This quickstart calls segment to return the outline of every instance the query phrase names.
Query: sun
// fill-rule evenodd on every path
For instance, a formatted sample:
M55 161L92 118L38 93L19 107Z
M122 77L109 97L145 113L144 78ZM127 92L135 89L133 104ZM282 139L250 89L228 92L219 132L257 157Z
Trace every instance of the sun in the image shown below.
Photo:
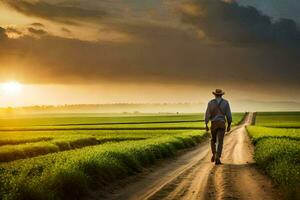
M16 81L10 81L2 84L2 89L4 93L4 94L9 95L16 95L20 93L23 87L24 86L20 83Z

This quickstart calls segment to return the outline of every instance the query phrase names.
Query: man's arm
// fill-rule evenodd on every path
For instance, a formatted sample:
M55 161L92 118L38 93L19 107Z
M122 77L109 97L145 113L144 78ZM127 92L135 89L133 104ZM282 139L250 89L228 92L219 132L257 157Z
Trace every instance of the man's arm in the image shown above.
M206 131L209 131L209 129L208 125L209 121L211 119L210 106L210 105L209 102L206 110L205 117Z
M229 132L231 128L232 118L232 116L230 106L228 102L226 109L226 114L225 112L228 125L227 128L227 132Z

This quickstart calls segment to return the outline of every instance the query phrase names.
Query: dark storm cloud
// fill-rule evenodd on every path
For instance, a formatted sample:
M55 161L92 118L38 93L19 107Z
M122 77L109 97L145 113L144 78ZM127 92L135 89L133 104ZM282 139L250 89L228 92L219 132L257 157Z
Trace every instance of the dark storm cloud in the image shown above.
M42 29L38 29L30 27L28 29L29 32L35 35L38 35L39 36L47 34L47 31L46 31Z
M252 7L242 7L235 3L230 4L214 0L199 0L192 4L199 8L190 13L186 12L182 13L185 24L176 24L177 26L169 26L158 23L125 21L106 21L105 27L108 34L114 32L128 35L131 40L119 42L91 42L54 36L50 34L41 34L37 37L29 35L14 39L0 40L0 66L9 66L0 70L0 78L4 79L6 74L14 74L25 82L44 83L65 83L116 82L138 83L142 82L205 85L237 85L245 82L263 87L268 86L277 87L298 88L300 77L299 67L300 59L298 55L299 39L299 32L292 20L284 19L273 23L269 17L262 14ZM39 16L43 14L43 18L59 20L74 19L80 16L77 12L55 13L50 13L44 11L46 6L40 1L33 3L13 5L22 8L23 12L35 16ZM206 37L199 37L196 30L201 29ZM0 37L6 38L5 30L0 29ZM59 4L51 5L51 6L63 8L70 7ZM36 6L42 8L37 10L30 6ZM198 9L202 13L195 13ZM42 27L35 27L35 31ZM68 32L62 28L61 31Z
M281 1L275 0L277 1L271 0L250 0L252 1L246 0L235 0L239 3L243 5L251 5L257 8L268 15L271 16L276 19L281 18L289 18L295 20L299 25L300 23L300 11L299 13L300 8L300 4L299 0L287 0Z
M4 2L12 8L24 14L29 16L33 16L55 21L66 23L74 24L78 23L74 20L84 20L89 19L98 20L103 18L106 14L106 12L102 10L98 10L88 9L83 8L72 5L57 4L53 4L43 1L38 0L38 1L13 0L4 0Z
M290 19L281 19L273 22L270 17L262 14L256 8L249 6L241 6L234 1L229 3L221 0L195 0L193 6L198 7L199 14L184 12L182 14L184 23L191 24L205 32L207 36L220 41L232 43L235 44L254 45L279 45L285 47L289 47L300 48L300 32L295 22Z
M199 40L195 35L180 29L169 27L145 24L123 24L111 28L130 33L137 41L128 43L115 43L111 42L101 43L82 41L74 39L69 39L47 35L36 38L28 36L3 42L1 46L6 52L0 51L0 64L10 68L0 68L0 74L9 74L9 72L18 72L22 81L40 83L66 83L117 82L141 83L143 82L160 83L191 84L202 85L212 84L233 85L246 81L265 86L287 86L294 88L298 86L299 80L299 71L298 66L300 62L299 58L278 48L261 47L257 48L244 48L219 44L212 44Z

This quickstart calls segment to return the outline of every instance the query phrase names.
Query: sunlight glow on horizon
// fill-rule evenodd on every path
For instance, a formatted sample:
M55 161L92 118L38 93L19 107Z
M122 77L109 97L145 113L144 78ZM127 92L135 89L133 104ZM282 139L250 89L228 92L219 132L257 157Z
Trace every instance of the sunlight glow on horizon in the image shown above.
M20 83L16 81L8 81L10 82L6 82L2 84L2 86L3 94L9 96L14 96L19 95L23 88L23 85Z
M0 108L11 107L34 106L52 105L55 106L65 105L88 104L154 104L191 103L205 105L213 96L211 91L218 86L204 87L200 87L176 85L177 86L145 84L135 85L121 85L109 83L82 85L46 84L34 84L23 82L12 81L0 83ZM248 85L248 90L241 91L230 87L222 87L226 93L224 97L231 102L233 111L250 111L265 110L267 104L270 109L274 109L278 103L273 105L272 102L288 102L290 99L284 99L284 95L276 96L272 94L264 93L260 92L256 93L252 92L250 99L249 94L250 90ZM300 104L289 106L285 104L281 108L298 110ZM142 96L140 91L146 91ZM204 106L199 112L204 110ZM254 87L252 91L257 90ZM296 95L293 99L297 99ZM267 99L271 99L269 103Z

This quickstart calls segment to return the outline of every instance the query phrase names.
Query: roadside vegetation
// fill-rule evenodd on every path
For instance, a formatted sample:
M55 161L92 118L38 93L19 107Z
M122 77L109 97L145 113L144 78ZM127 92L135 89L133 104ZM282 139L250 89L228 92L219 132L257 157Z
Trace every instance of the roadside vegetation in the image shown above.
M73 199L86 193L88 188L98 186L105 185L119 179L136 173L142 170L142 168L154 163L156 160L174 155L177 150L194 146L206 137L205 132L196 132L186 135L165 136L142 141L128 141L116 143L111 143L57 153L49 154L44 156L12 162L0 165L1 181L1 193L5 199L51 199L55 198L64 199Z
M48 137L45 137L46 140L39 140L43 138L34 139L36 138L30 138L33 140L25 139L23 140L17 139L18 143L14 145L6 145L0 146L0 162L4 162L13 161L19 159L29 158L56 152L69 150L73 149L82 148L88 146L98 145L109 142L131 141L134 140L143 140L152 138L156 138L164 136L172 136L180 134L181 135L192 131L187 132L186 130L174 130L140 131L133 131L112 131L90 132L90 135L87 131L75 132L63 132L63 136L61 132L52 132L52 135L48 135ZM29 134L32 132L27 132L25 133ZM6 139L1 143L5 143ZM9 143L13 143L11 140ZM22 140L25 143L21 143Z
M248 133L249 131L253 142L256 143L260 140L262 139L273 138L283 139L283 138L300 141L300 129L296 129L278 128L274 128L255 126L249 126L247 127Z
M247 129L250 136L255 146L255 154L254 158L257 163L275 182L281 186L288 199L296 199L300 194L299 190L300 186L300 129L298 128L291 128L291 124L295 127L300 121L296 122L300 118L300 113L294 114L282 113L282 119L278 125L275 124L280 118L280 113L270 113L269 119L267 113L257 113L257 125L265 125L270 127L254 126L248 126ZM287 127L285 128L269 128L272 127Z

